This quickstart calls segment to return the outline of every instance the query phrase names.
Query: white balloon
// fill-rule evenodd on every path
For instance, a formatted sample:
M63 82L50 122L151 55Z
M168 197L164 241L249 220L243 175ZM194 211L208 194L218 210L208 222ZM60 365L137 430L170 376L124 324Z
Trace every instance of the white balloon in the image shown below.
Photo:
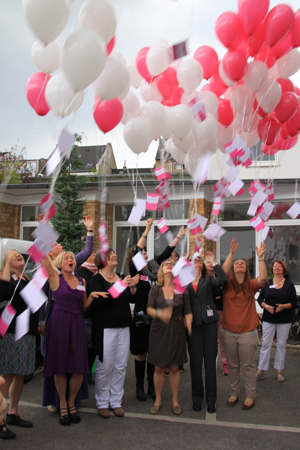
M22 0L22 3L24 15L27 22L33 32L39 40L47 44L54 41L59 36L66 26L69 18L69 12L70 14L69 6L65 1L59 0Z
M195 91L190 94L186 93L188 92L183 92L182 96L181 97L181 104L188 105L189 102L194 99L196 100L198 98L199 92L200 91Z
M60 64L60 53L61 49L60 45L56 40L51 43L46 45L42 42L40 40L36 40L33 44L31 50L31 54L33 61L39 70L47 74L52 73L59 68Z
M129 75L131 85L136 89L140 87L143 80L143 78L139 73L137 69L135 59L134 57L129 57L131 58L127 58L127 68Z
M176 147L172 139L169 139L167 142L166 149L171 155L172 157L178 164L183 165L185 160L186 153L182 152L181 150Z
M111 52L109 56L112 58L117 59L125 66L127 67L127 63L126 59L123 54L119 49L115 48L114 48L112 52Z
M91 29L104 39L105 43L108 43L113 37L115 33L117 25L117 21L114 9L111 4L104 0L86 0L83 4L79 12L78 17L79 27L84 28Z
M146 102L151 101L155 101L160 102L163 98L161 94L158 89L155 81L150 84L143 80L141 86L141 95L144 101Z
M83 90L99 77L104 67L106 54L105 53L103 40L102 40L90 30L81 29L70 34L64 43L62 49L62 67L66 75L74 89Z
M277 63L276 63L280 77L284 79L288 78L298 72L300 68L300 52L295 48L292 50L287 54L278 59Z
M144 120L140 118L133 118L125 125L124 130L124 139L129 148L135 153L139 154L143 152L146 152L152 140L151 137L151 131L150 124L148 120Z
M130 90L130 81L128 81L127 87L125 89L122 93L118 95L118 97L122 102L128 94Z
M173 56L170 47L163 43L159 43L152 46L149 50L146 56L146 64L149 72L152 76L156 76L166 70L170 64Z
M225 72L223 66L223 60L222 60L219 65L219 74L221 79L227 87L234 86L236 83L236 81L231 80Z
M268 79L269 75L268 73L268 69L267 65L262 62L263 61L255 60L248 64L247 71L243 79L245 84L251 92L256 93L261 90L264 85Z
M223 153L227 153L223 147L233 140L234 132L234 121L230 126L226 127L219 123L218 124L218 147Z
M242 138L243 138L248 146L248 147L252 147L258 144L260 140L260 138L257 132L257 130L254 130L248 133L241 133Z
M262 89L256 94L257 101L265 113L269 114L275 109L279 102L281 97L281 87L278 82L271 79L269 79L264 85Z
M186 93L191 94L200 84L203 78L203 69L201 65L197 60L193 59L187 59L182 61L178 68L177 73L177 79Z
M180 139L173 135L172 139L176 147L178 148L185 153L187 153L194 145L195 147L193 131L192 130L182 139Z
M157 38L152 41L151 46L153 46L157 44L162 44L168 47L170 47L169 43L165 38L159 37L161 38Z
M254 97L252 92L244 85L237 85L231 92L231 97L230 99L232 108L237 111L244 116L248 114L251 110L253 106L254 102Z
M138 117L140 110L140 102L138 98L134 93L130 92L129 92L122 102L123 106L123 110L122 123L125 124L130 120L134 118Z
M166 121L162 131L161 136L166 140L168 140L172 135L173 134L170 128L169 121L169 114L171 110L171 108L167 106L164 106L166 113Z
M257 129L259 118L258 114L252 109L249 113L245 115L237 113L235 118L236 128L240 131L249 132L254 130Z
M203 147L207 147L210 141L215 140L213 139L217 136L218 128L218 123L214 116L208 113L206 119L202 122L199 123L195 120L194 122L193 131L196 143L198 147L199 148Z
M151 126L151 138L156 140L160 137L164 128L165 124L167 120L167 114L164 106L159 103L155 101L149 101L141 108L140 115L141 119L148 120Z
M189 132L192 128L193 124L193 115L191 109L185 105L177 105L173 107L169 114L169 121L170 127L174 135L180 139L183 139Z
M217 113L219 107L219 103L218 98L213 92L208 91L204 91L199 93L198 98L203 104L205 108L206 113L208 113L214 115Z
M186 154L184 162L185 167L188 173L189 173L194 179L197 174L196 173L197 168L198 170L199 161L203 155L207 152L207 148L200 149L196 148L193 148ZM196 180L199 181L201 180Z
M80 107L83 102L84 98L84 91L78 91L74 92L74 88L70 84L63 71L52 76L48 83L46 87L45 94L46 101L49 106L56 114L62 118L68 116L74 112Z
M117 97L122 94L127 87L129 82L129 77L127 67L117 59L115 59L109 55L106 59L104 70L94 83L94 87L97 94L100 99L108 100Z

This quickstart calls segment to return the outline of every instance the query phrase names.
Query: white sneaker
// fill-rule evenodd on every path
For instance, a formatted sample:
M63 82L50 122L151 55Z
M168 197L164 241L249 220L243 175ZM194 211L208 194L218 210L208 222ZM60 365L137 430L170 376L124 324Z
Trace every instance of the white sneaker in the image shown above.
M54 413L58 412L58 408L54 405L48 405L47 407L48 411L49 411L53 413Z

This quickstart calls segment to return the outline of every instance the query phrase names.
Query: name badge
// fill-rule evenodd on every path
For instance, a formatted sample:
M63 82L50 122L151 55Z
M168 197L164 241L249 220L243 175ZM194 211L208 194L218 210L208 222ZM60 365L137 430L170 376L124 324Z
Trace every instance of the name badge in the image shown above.
M85 289L84 285L78 285L77 288L77 290L81 291L85 291Z
M207 315L208 317L212 317L214 315L214 311L211 309L207 309Z

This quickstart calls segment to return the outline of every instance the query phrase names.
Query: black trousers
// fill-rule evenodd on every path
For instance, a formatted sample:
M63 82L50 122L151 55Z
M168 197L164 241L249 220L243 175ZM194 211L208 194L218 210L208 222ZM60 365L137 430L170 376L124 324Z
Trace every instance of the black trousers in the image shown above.
M204 388L202 374L203 359L204 359L205 375L205 395L207 405L215 405L217 393L216 374L216 361L218 350L217 338L218 334L217 329L217 322L213 322L208 324L202 323L202 326L193 327L191 336L189 336L188 346L190 357L191 380L192 386L192 398L194 406L199 407L204 399Z

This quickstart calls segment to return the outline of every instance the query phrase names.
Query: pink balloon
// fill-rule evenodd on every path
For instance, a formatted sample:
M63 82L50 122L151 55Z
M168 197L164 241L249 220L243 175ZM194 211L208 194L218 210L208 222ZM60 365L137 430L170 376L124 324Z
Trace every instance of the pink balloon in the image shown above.
M275 45L279 42L285 38L292 30L294 23L295 18L294 13L290 6L284 4L280 4L271 9L268 14L265 20L265 30L266 40L268 44L272 49Z
M277 59L290 52L293 48L291 33L281 41L272 48L271 51L275 58L277 58Z
M236 81L240 80L245 74L247 70L247 59L243 52L239 50L228 50L226 54L224 55L223 60L223 67L226 74L231 80Z
M298 47L300 47L300 9L298 9L295 13L295 19L293 27L291 34L292 38L292 43L295 48Z
M113 99L105 101L96 101L94 105L93 115L96 122L101 131L105 133L109 132L117 126L120 122L122 118L123 114L123 106L121 101L117 98L113 98Z
M254 57L255 60L260 60L264 62L268 67L269 69L274 66L275 62L276 64L276 60L275 58L271 52L268 46L269 45L265 45Z
M262 144L261 147L261 151L266 155L273 155L279 152L278 148L271 146L267 146L269 145ZM281 218L281 214L280 216L277 218Z
M295 127L297 128L298 132L300 132L300 108L299 108L295 115L294 115L292 119L290 119L290 120Z
M214 81L213 78L211 80L200 88L200 92L208 91L212 92L219 97L226 91L227 87L224 88Z
M45 116L50 110L45 98L45 91L47 84L51 78L51 76L42 72L38 72L31 76L27 81L25 90L27 99L29 103L38 115Z
M156 77L156 81L157 87L161 94L165 99L168 99L174 95L179 85L177 78L177 74L176 70L172 67L168 67L167 69Z
M281 137L284 139L288 138L289 136L290 138L290 134L286 124L285 122L282 126L280 133Z
M283 142L281 150L288 150L296 146L298 139L298 135L296 136L292 136L288 138L283 140Z
M193 58L197 60L201 65L203 69L203 77L206 79L210 79L218 68L218 56L216 52L212 47L204 45L204 46L199 47L194 54Z
M233 122L234 118L233 113L230 102L228 99L219 99L218 116L218 122L227 127L228 126Z
M289 92L294 92L295 90L295 88L291 80L287 78L285 79L280 80L281 87L282 91L282 93Z
M299 88L295 86L294 89L294 90L296 94L296 95L300 96L300 89Z
M269 6L269 0L239 0L238 3L239 16L243 23L245 31L248 36L252 36L259 25L263 20L268 12Z
M220 15L217 20L215 26L215 31L219 40L220 40L225 47L230 48L239 45L239 44L243 38L243 34L244 32L242 23L237 14L228 11Z
M280 101L276 107L275 109L276 115L280 122L285 122L289 120L295 115L298 110L299 106L299 103L298 98L296 94L292 92L286 92L282 94Z
M285 123L287 124L285 124L287 128L288 132L290 136L294 136L298 135L298 131L299 131L297 127L296 127L292 121L292 120L289 121Z
M136 64L138 71L143 78L149 83L151 82L152 78L148 70L146 62L146 57L150 47L144 47L137 53L136 60Z
M170 105L168 106L175 106L181 104L181 98L184 92L183 88L182 87L178 87L173 95L170 99Z
M106 49L106 56L109 56L113 50L115 45L116 38L114 35L113 38L105 45Z
M264 20L257 28L253 35L249 37L248 44L249 48L248 49L249 56L253 56L257 54L264 46L266 43L265 33L264 28Z

